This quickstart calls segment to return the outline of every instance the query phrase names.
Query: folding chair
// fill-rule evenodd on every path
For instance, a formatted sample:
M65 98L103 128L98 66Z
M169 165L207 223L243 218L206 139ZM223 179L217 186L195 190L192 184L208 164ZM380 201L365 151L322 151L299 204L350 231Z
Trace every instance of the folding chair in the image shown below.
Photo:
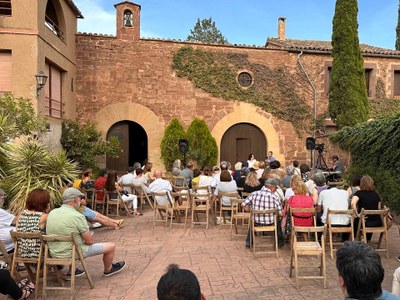
M145 185L141 185L134 188L137 190L138 193L139 191L142 198L143 200L143 196L145 198L153 210L154 210L154 201L155 201L146 191L146 187Z
M242 204L244 201L244 199L231 199L232 217L231 215L232 220L230 228L230 232L231 238L232 240L233 233L232 235L233 229L234 226L235 228L235 234L238 236L245 236L250 226L250 213L248 212L244 212L242 208ZM246 226L246 233L241 235L238 234L238 221L241 221L242 228L245 224Z
M328 209L326 221L328 230L329 237L330 255L333 260L333 252L338 250L333 247L336 246L341 246L344 242L335 242L333 239L333 234L338 233L350 233L350 239L354 242L354 224L355 212L353 209L349 210L332 210ZM335 226L335 220L333 220L339 216L348 216L350 223L348 226Z
M191 204L192 216L192 229L194 225L199 225L204 224L206 225L206 229L208 229L209 225L209 219L210 209L212 212L211 201L211 195L210 188L208 187L198 187L195 191L194 193L191 193L192 205ZM199 214L200 213L204 213L206 218L205 217L205 221L200 221Z
M153 229L154 227L156 222L165 222L164 226L167 227L168 219L168 213L172 213L171 207L172 205L172 199L168 198L167 192L152 192L151 195L154 200L154 210ZM165 197L166 201L165 200L165 204L161 204L157 201L157 197ZM158 214L160 218L157 218L157 212L159 213ZM165 215L162 214L165 213Z
M274 251L262 251L262 253L275 253L277 259L278 257L278 243L277 228L278 224L277 219L277 209L259 210L255 210L251 209L250 212L250 242L253 246L253 252L256 253L256 234L261 232L261 240L263 237L263 232L271 232L274 234L273 241L274 239L273 247ZM255 216L265 215L269 215L272 214L273 224L269 225L263 225L257 226L254 221Z
M10 270L11 270L12 262L12 254L9 254L6 249L4 244L0 239L0 260L4 261L7 265L7 269Z
M220 225L229 225L231 224L226 224L225 212L230 211L232 216L232 208L229 204L229 206L223 206L222 201L223 197L227 197L231 199L229 200L236 199L240 199L239 194L236 192L219 192L218 196L220 205L220 211L219 215L220 215L219 219L220 221ZM230 217L230 222L232 222L232 220ZM222 221L223 219L223 224L221 223Z
M293 226L292 230L294 232L293 236L290 266L290 277L292 277L292 271L294 268L295 272L296 286L299 287L299 279L322 279L324 288L328 287L327 286L326 266L325 251L325 244L326 226L313 227L309 227ZM316 267L320 268L320 274L316 275L300 276L299 271L299 256L317 256L320 260L320 265ZM296 233L300 233L315 234L315 241L298 241ZM307 266L303 265L302 268L313 268L316 266L310 266L307 260ZM318 242L318 233L322 233L321 238L321 243Z
M15 276L17 271L16 267L19 263L23 263L28 273L31 280L35 282L35 299L37 299L38 295L40 274L42 254L41 233L37 232L31 233L14 231L10 231L11 236L14 242L15 247L14 250L11 271L11 276ZM40 240L40 246L39 251L35 257L23 257L20 252L21 243L26 240ZM36 270L33 270L32 265L36 265Z
M189 190L188 184L187 183L184 177L180 176L172 176L170 179L171 184L173 189L173 191L178 192L184 190Z
M115 206L116 208L116 214L113 216L119 217L119 209L121 205L125 210L128 217L131 216L130 210L128 208L126 204L122 199L121 195L118 190L110 191L106 191L105 189L104 194L105 192L106 202L106 215L109 216L111 215L109 211L109 207L111 206Z
M76 260L80 261L85 272L85 275L89 283L91 289L95 288L94 287L94 283L90 275L86 264L80 247L76 237L73 233L71 236L44 235L41 237L44 247L43 272L43 290L42 295L45 300L47 295L47 290L70 290L70 298L73 299L75 287L75 268ZM59 258L51 257L49 247L49 243L53 242L63 242L72 243L72 253L71 257L67 258ZM71 266L71 279L69 287L65 287L64 281L61 278L61 271L56 267L62 265ZM48 268L50 266L55 270L57 279L62 283L62 287L48 286L47 278Z
M387 209L379 210L366 210L362 209L360 216L360 219L358 223L357 238L359 240L361 235L362 235L364 242L367 243L367 233L378 233L380 234L376 249L374 250L379 251L386 252L386 258L389 258L388 236L387 229L387 223L388 215L389 211ZM370 216L379 216L383 225L379 227L366 227L366 219ZM385 247L381 249L382 239L384 239Z
M83 193L84 193L85 197L86 204L89 204L92 210L94 210L95 204L95 189L82 189Z
M180 212L183 211L185 212L184 219L184 228L186 228L187 217L191 204L191 198L189 190L185 191L177 192L172 192L171 195L174 200L172 203L172 207L171 208L172 212L170 218L170 228L172 228L173 218L175 215L176 220L180 222L181 222L181 219ZM176 222L175 222L175 224L181 224Z
M295 223L294 220L294 218L303 218L305 217L304 214L310 214L312 215L308 218L312 218L314 227L317 223L316 222L316 212L315 208L291 208L290 206L289 214L290 212L291 223L293 227ZM293 243L294 232L292 229L291 236L291 240Z
M105 214L105 203L106 205L104 190L99 190L95 189L94 192L95 196L94 197L94 210L98 211L97 210L97 205L101 205L102 208L101 211L102 214Z

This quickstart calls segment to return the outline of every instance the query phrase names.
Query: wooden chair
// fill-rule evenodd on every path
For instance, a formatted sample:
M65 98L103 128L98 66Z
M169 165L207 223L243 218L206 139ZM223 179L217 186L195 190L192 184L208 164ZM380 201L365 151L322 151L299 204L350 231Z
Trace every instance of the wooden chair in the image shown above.
M345 185L345 182L343 181L328 181L327 184L329 187L336 187L338 189L344 189Z
M121 205L125 210L128 217L132 215L129 209L126 204L122 199L121 195L118 190L110 191L106 191L105 189L104 194L105 192L106 202L106 215L109 216L111 215L109 211L109 207L111 206L115 206L116 208L116 214L113 216L119 217L119 210ZM112 198L116 196L118 198Z
M291 208L291 206L289 211L291 220L292 227L294 227L294 218L302 216L302 214L307 214L311 213L312 214L311 217L313 221L313 225L316 226L316 212L315 208ZM293 240L295 232L292 229L291 236L291 242L293 242Z
M43 291L42 293L43 299L46 299L47 294L46 294L48 290L70 290L70 298L73 299L75 287L75 270L76 260L80 261L85 272L85 275L89 283L91 289L95 288L94 287L94 283L90 275L86 264L80 247L76 237L73 233L71 236L44 235L41 237L44 247L43 272ZM71 257L67 258L59 258L51 257L49 249L49 242L65 242L72 243L72 253ZM61 271L56 267L62 265L71 266L71 281L69 287L65 287L64 281L61 278ZM48 286L47 278L48 268L51 267L55 270L57 279L62 283L62 287Z
M39 232L30 233L24 232L10 231L10 233L15 245L12 262L11 271L11 276L15 276L20 277L19 275L16 275L17 270L16 266L20 263L24 264L27 271L31 280L35 282L35 300L38 296L39 287L40 273L42 257L41 233ZM25 240L40 240L40 246L38 254L37 252L37 257L22 257L20 251L21 242ZM34 269L32 265L35 265Z
M343 234L344 233L349 233L350 240L354 241L354 226L355 212L353 209L347 210L332 210L328 209L326 221L329 237L330 255L333 260L333 252L338 250L333 247L336 246L341 246L344 242L334 242L333 237L335 233ZM335 223L331 221L336 217L334 216L348 216L350 222L349 226L335 226Z
M154 200L154 210L153 229L154 227L156 222L161 222L165 223L164 226L167 227L168 223L168 217L169 213L173 214L172 213L170 200L173 200L168 198L167 192L152 192L151 195ZM157 201L157 197L167 197L165 204L159 204ZM158 212L159 217L158 219L157 214Z
M191 206L191 198L189 190L187 190L187 192L183 191L179 192L172 192L171 195L174 200L171 208L172 212L170 216L170 228L172 228L173 218L175 215L176 220L180 222L181 222L181 219L180 212L183 211L185 212L184 221L183 225L186 230L186 224L187 220L188 212ZM179 224L182 225L182 223L175 222L175 224Z
M178 192L184 190L188 190L189 188L187 183L184 177L180 176L172 176L170 179L171 184L173 188L173 191Z
M212 210L211 205L211 196L210 192L204 193L199 193L199 188L193 193L191 193L192 205L191 204L192 218L192 223L191 228L195 225L205 224L206 225L206 229L208 229L209 223L209 218L210 210ZM205 221L200 221L199 217L199 213L205 213L206 219ZM207 186L206 189L208 190Z
M277 228L278 224L277 219L277 213L278 213L276 209L260 210L256 210L250 209L250 232L251 230L250 239L250 244L252 244L252 248L254 253L256 252L256 234L259 233L261 234L261 240L264 232L270 232L274 234L273 241L274 239L273 247L274 251L263 251L258 253L275 253L277 259L278 257L278 243ZM254 221L254 217L262 215L268 215L273 214L273 224L270 225L256 226Z
M358 223L357 238L359 240L361 235L364 242L367 243L367 233L380 233L379 239L377 245L376 251L386 252L386 258L389 258L388 236L387 229L387 223L388 215L389 211L387 209L379 210L366 210L362 209L359 219L360 219ZM377 227L367 227L365 221L368 216L377 216L377 214L380 218L383 226ZM384 239L385 247L381 249L382 239Z
M326 226L310 227L292 226L293 235L291 256L290 267L290 277L292 277L292 272L294 268L295 272L296 286L299 287L299 279L322 279L324 288L328 287L327 286L326 266L325 251L325 244ZM316 267L320 268L320 274L318 275L300 276L299 271L299 256L317 256L320 260L320 265ZM297 233L315 234L315 241L298 241ZM302 268L313 268L316 266L310 266L308 260L307 266L303 265ZM318 242L318 233L322 233L321 238L321 243Z
M248 212L244 212L242 208L242 203L245 201L242 199L231 199L232 214L231 219L232 217L232 220L230 228L231 240L233 236L233 227L235 228L235 232L236 236L246 236L250 226L250 213ZM242 226L246 225L246 230L245 234L238 234L238 221L240 221Z
M105 209L106 203L105 198L105 194L104 190L99 190L95 189L94 192L95 196L94 197L94 210L98 211L97 210L97 205L101 205L102 208L101 211L102 214L105 214Z
M229 204L229 206L223 206L222 203L223 203L222 200L223 197L227 197L231 199L229 200L236 199L240 199L239 194L236 192L227 192L229 193L223 192L219 192L218 196L220 205L220 209L219 214L220 225L231 225L229 224L226 224L225 212L230 211L232 216L232 208ZM230 217L230 223L232 222L232 219ZM222 222L223 220L223 224Z
M10 270L11 270L12 262L12 254L9 254L6 249L4 244L0 239L0 260L4 261L7 265L7 269Z
M83 193L84 193L85 197L86 204L89 204L92 210L96 209L95 208L95 189L82 189Z

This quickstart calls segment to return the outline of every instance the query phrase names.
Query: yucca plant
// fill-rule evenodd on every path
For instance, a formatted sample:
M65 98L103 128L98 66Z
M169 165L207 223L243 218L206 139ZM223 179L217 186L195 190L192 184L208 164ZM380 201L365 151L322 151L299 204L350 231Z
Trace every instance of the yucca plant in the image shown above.
M51 204L53 207L59 204L61 200L61 196L59 191L65 182L71 181L78 176L78 170L76 164L66 158L65 151L58 154L53 154L41 143L32 139L27 139L18 144L11 145L6 151L7 169L6 174L2 182L2 186L6 189L10 197L9 207L11 211L18 212L24 209L28 194L35 188L43 188L48 190L51 195Z

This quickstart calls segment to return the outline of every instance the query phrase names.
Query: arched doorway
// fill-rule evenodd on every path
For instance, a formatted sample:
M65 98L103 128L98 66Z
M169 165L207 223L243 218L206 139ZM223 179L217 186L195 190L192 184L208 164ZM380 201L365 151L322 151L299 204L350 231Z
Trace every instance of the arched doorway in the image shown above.
M231 162L232 165L239 161L247 161L249 153L254 153L256 160L264 160L266 155L267 143L264 133L256 126L249 123L239 123L230 127L224 134L221 141L220 150L220 159Z
M116 136L120 140L121 152L118 158L111 158L107 156L106 161L106 168L116 170L124 174L129 166L133 166L134 162L138 162L142 163L148 156L148 138L146 133L142 126L135 122L131 121L121 121L112 125L108 131L107 135L107 139L111 136Z

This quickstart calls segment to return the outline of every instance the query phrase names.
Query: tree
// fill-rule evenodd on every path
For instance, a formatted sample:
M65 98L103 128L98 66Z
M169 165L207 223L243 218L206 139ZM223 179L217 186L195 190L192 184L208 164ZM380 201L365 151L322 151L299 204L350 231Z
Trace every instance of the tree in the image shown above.
M190 32L189 36L187 37L187 41L192 41L201 42L209 44L211 43L220 44L230 44L227 40L216 26L215 22L214 22L211 17L208 19L201 19L203 20L198 19L194 27Z
M213 166L217 163L218 149L217 144L214 137L213 138L211 134L205 121L197 118L195 118L190 125L187 132L187 137L189 144L189 151L188 155L189 159L196 161L199 167L202 168L205 166Z
M114 136L110 137L108 141L104 141L101 136L101 133L96 130L96 124L92 122L84 124L80 124L75 121L69 120L63 122L62 127L61 143L66 151L68 158L78 162L82 168L96 168L96 160L98 156L106 154L112 157L117 157L120 150L120 146L118 138Z
M161 142L161 158L167 171L172 171L173 162L177 159L183 159L183 154L179 150L178 146L179 144L179 140L185 138L185 132L182 125L177 118L173 118L165 129L163 138Z
M333 62L331 74L329 96L329 113L331 117L336 123L339 129L345 126L351 126L367 120L369 115L369 104L366 91L365 76L362 56L359 44L357 16L358 10L357 0L336 0L335 14L333 20L332 47Z
M396 50L400 50L400 0L399 0L398 13L398 18L396 30L396 39L395 48Z

